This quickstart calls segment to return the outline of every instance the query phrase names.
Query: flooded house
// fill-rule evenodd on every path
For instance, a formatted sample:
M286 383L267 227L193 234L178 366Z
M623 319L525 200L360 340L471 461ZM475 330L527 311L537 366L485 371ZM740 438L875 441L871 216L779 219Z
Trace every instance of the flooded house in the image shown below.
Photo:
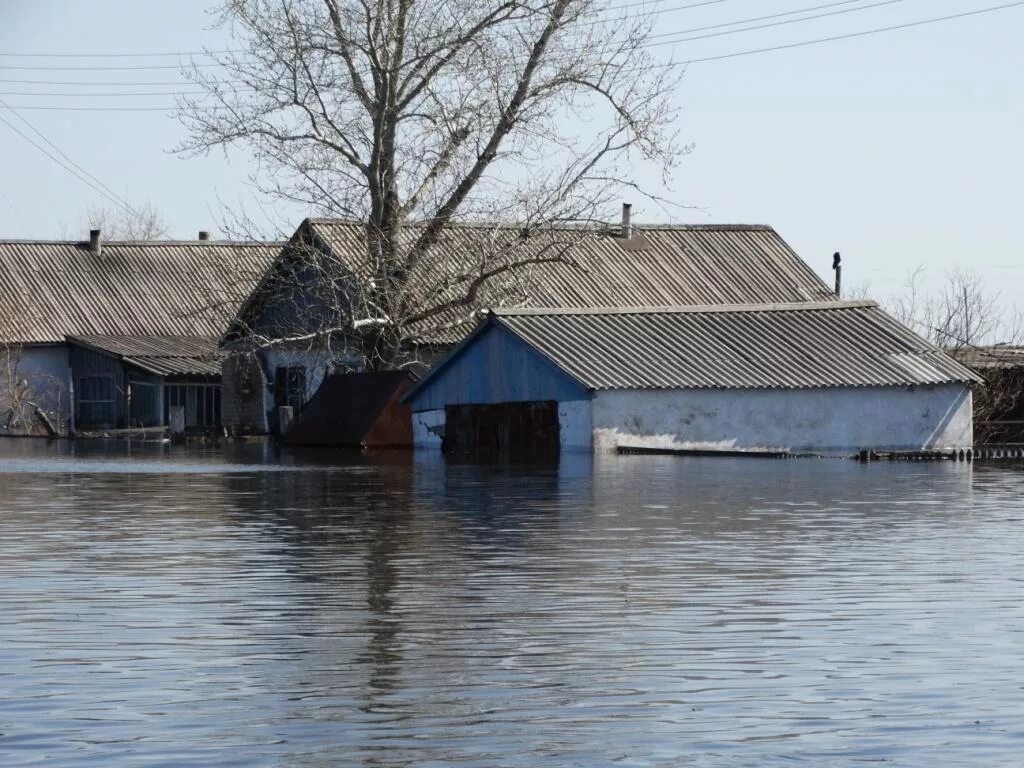
M891 318L872 301L811 302L642 308L493 310L466 339L428 373L405 399L412 410L416 446L492 458L553 456L568 450L594 451L851 455L863 451L955 451L972 446L972 385L980 381L974 373Z
M622 223L595 228L563 227L532 233L515 226L450 225L416 266L407 283L410 296L430 319L410 322L402 365L420 376L471 332L485 309L504 306L556 309L569 307L620 308L640 306L790 303L828 301L833 292L771 227L760 225L701 225L647 226L632 224L625 206ZM223 341L230 353L223 366L224 425L235 433L264 434L278 431L281 408L299 414L328 375L362 370L363 362L339 328L350 321L343 316L353 286L370 271L364 227L361 223L331 219L304 220L240 310ZM518 252L529 265L477 286L468 302L454 300L476 274L500 269L507 254ZM418 225L408 225L403 236L415 238Z
M280 250L281 244L242 243L210 240L205 232L195 241L104 241L100 230L93 230L88 241L42 241L20 240L0 242L0 434L64 434L71 430L85 431L166 425L170 406L184 405L187 426L198 428L220 426L220 370L218 342L238 308Z
M171 408L182 406L185 429L214 430L221 424L221 354L215 338L180 336L68 335L65 340L68 349L71 387L76 407L71 414L71 431L161 427L171 424Z

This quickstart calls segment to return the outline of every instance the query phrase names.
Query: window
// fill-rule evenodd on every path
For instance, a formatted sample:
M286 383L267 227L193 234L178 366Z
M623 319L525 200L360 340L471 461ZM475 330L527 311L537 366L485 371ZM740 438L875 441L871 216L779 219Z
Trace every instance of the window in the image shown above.
M306 371L304 367L298 366L276 367L274 392L275 394L275 407L290 406L297 412L304 406L306 387Z
M185 428L201 428L218 427L221 423L221 386L214 384L168 384L165 388L165 423L170 424L170 407L175 406L183 406L185 410Z
M81 426L92 427L113 427L116 421L115 390L113 376L109 374L79 377L77 398L78 402L78 422Z

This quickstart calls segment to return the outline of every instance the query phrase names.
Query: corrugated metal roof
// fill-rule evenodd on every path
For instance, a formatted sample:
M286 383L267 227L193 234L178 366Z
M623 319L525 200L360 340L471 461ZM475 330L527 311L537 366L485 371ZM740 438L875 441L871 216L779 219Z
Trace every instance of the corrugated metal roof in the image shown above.
M651 388L799 388L921 385L980 381L975 374L898 323L871 302L822 302L805 303L606 310L499 310L492 320L510 329L590 389Z
M452 343L463 337L475 323L474 311L496 306L569 307L603 307L820 301L834 297L830 289L771 227L760 225L722 225L634 226L634 236L626 241L611 230L560 228L531 232L527 238L519 227L452 224L409 275L406 292L410 305L420 310L441 307L467 293L468 286L485 270L500 273L483 284L470 305L454 307L412 325L410 333L420 341ZM368 277L370 273L363 226L342 220L311 219L304 223L292 241L301 242L306 226L319 246L328 248L337 266ZM558 260L500 271L511 262L542 261L554 257ZM411 224L402 230L408 247L420 229Z
M965 347L946 351L947 353L969 368L976 370L1024 368L1024 347L1009 345L992 345L988 346Z
M525 302L536 307L612 307L829 300L834 294L771 227L760 225L688 225L634 228L635 236L628 241L607 232L567 229L537 232L524 242L517 228L451 225L412 282L422 281L422 288L439 289L437 278L460 278L468 265L477 265L482 252L493 250L496 254L518 249L524 259L561 245L569 246L568 261L531 266L538 291ZM361 263L367 259L361 226L330 220L312 220L313 231L350 263ZM418 229L412 225L404 230L405 237L411 241Z
M152 336L68 335L69 342L104 353L155 374L163 376L184 375L220 376L223 353L218 349L218 339L213 337Z
M161 242L103 242L101 256L91 252L88 243L33 241L0 241L0 342L37 343L61 342L69 334L165 335L219 337L281 248L281 243L258 244L217 241Z

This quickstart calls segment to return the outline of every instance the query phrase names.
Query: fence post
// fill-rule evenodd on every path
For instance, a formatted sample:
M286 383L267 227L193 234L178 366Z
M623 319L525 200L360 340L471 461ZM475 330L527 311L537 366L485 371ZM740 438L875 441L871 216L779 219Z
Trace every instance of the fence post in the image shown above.
M181 405L174 405L169 407L169 426L172 439L179 440L183 438L185 433L185 406Z

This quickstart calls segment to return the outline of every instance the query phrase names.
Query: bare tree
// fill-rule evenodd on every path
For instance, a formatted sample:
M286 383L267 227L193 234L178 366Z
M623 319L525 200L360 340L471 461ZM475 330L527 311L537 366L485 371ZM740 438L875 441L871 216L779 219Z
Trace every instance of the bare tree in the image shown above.
M1018 311L1004 309L1000 293L987 287L980 275L960 268L949 272L938 291L930 293L923 288L924 268L918 267L908 278L903 292L889 300L887 308L896 318L979 373L985 380L985 386L976 389L974 399L975 437L978 444L1006 441L1011 434L1020 432L1019 426L1008 431L1006 418L1019 410L1024 401L1024 378L1015 348L1024 342L1024 321Z
M980 275L963 269L955 269L947 274L945 280L937 292L928 293L923 286L925 272L923 267L919 267L909 275L903 291L886 302L887 308L895 317L934 344L946 349L976 348L988 344L1018 343L1024 336L1024 324L1019 313L1003 310L1000 292L988 289Z
M686 148L676 141L671 95L681 75L680 68L655 60L647 48L653 17L643 14L613 16L596 0L224 0L218 18L240 41L240 51L215 55L221 66L214 71L197 64L188 74L207 95L181 104L192 138L181 150L193 153L242 144L253 153L262 172L253 179L263 193L363 225L365 263L328 272L317 262L309 269L328 281L345 274L344 296L309 333L343 332L356 339L368 366L390 367L405 341L437 319L471 307L495 283L515 285L495 292L517 294L527 281L515 274L554 259L571 260L571 249L548 243L521 248L523 241L565 225L581 226L598 220L625 186L643 194L630 179L635 162L653 163L667 175ZM515 236L496 237L499 228L479 227L480 247L468 246L453 264L437 248L452 222L516 222Z
M89 206L86 212L86 222L89 228L102 230L105 238L113 240L146 241L165 239L168 234L168 228L162 216L150 202L131 207L130 211L119 208Z
M68 403L65 388L61 381L50 375L43 375L26 370L23 345L10 340L15 338L12 324L0 316L0 435L42 435L55 436L63 432Z

